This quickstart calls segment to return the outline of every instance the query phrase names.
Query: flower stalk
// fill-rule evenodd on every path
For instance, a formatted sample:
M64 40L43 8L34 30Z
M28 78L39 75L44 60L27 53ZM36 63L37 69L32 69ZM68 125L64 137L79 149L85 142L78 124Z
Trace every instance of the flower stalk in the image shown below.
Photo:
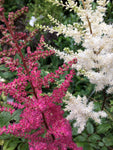
M89 20L88 14L86 17L90 31L90 34L94 33L92 32L91 23ZM84 0L82 0L83 6L86 11L86 7L84 1Z
M4 134L11 134L17 137L23 137L29 141L29 149L31 150L54 149L62 149L70 148L74 150L80 150L83 148L77 148L76 144L72 140L72 134L71 127L69 123L63 116L64 111L62 110L61 106L55 104L62 103L63 98L65 95L74 74L74 70L70 70L69 74L66 75L63 83L58 87L54 89L50 96L47 94L43 95L42 90L42 86L45 88L50 88L48 83L54 83L58 79L59 79L61 75L68 71L70 67L74 63L76 63L76 60L71 61L67 64L63 64L63 66L58 68L54 73L49 73L45 76L41 78L41 70L39 70L37 60L40 60L40 58L44 58L52 55L55 53L53 50L43 50L43 45L44 39L42 35L40 42L33 53L30 48L26 46L27 41L28 43L35 34L35 32L30 33L28 37L25 33L20 32L18 33L15 31L14 20L18 18L24 11L28 11L26 7L25 7L15 13L10 13L8 17L8 22L3 13L4 12L0 13L1 17L1 21L5 23L6 27L0 26L1 32L5 33L0 40L1 45L5 43L9 44L11 48L7 50L3 50L0 54L1 56L0 63L5 65L10 68L10 71L17 71L17 78L11 82L7 83L0 82L0 94L4 93L7 97L8 94L13 97L14 101L15 102L7 103L13 107L11 109L5 108L7 107L0 106L0 112L4 111L9 112L11 116L15 113L16 109L20 109L22 112L20 116L20 122L13 122L13 124L9 123L7 127L6 126L0 127L0 135ZM22 59L22 64L14 57L17 52ZM33 92L26 91L26 87L28 86L28 81L30 82L31 88ZM27 47L27 53L25 57L22 53L21 49L25 48ZM33 95L30 98L28 95L28 93ZM23 40L23 42L20 41ZM45 133L46 130L46 135Z

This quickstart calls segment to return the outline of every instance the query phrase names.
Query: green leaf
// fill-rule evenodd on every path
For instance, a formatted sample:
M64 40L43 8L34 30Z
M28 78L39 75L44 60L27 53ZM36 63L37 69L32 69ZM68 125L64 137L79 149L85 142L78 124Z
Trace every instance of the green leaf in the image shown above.
M95 10L97 5L97 3L93 2L92 5L92 9Z
M2 92L1 97L3 101L7 101L7 96L4 95L4 92Z
M104 145L104 143L102 142L97 143L99 144L99 146L103 147Z
M105 143L106 146L113 146L113 136L107 136L109 137L105 137L101 140Z
M4 125L8 125L9 122L11 118L11 114L8 112L3 111L3 112L0 113L0 127L3 127Z
M94 130L94 127L93 126L89 121L86 126L86 127L88 134L93 134Z
M17 121L15 122L19 122L20 118L20 115L22 111L22 109L20 109L16 110L12 115L12 118L10 119L15 120Z
M7 71L9 69L5 67L5 65L0 65L0 71Z
M83 148L83 150L95 150L87 143L86 143Z
M101 137L100 136L96 134L93 134L87 139L91 142L96 142L97 140L101 140Z
M103 146L101 150L108 150L107 147L104 146L104 148Z
M11 138L11 139L7 141L4 143L3 150L15 150L15 149L17 146L21 141L19 139L15 138Z
M99 147L101 146L97 145L97 141L96 143L92 141L92 143L90 143L90 145L93 149L94 147L94 150L98 150L97 149L99 150L101 148Z
M11 135L7 134L3 134L0 136L0 140L6 140L11 138Z
M94 110L96 111L100 111L101 109L101 103L99 102L94 102Z
M88 134L86 133L82 133L82 137L83 135L86 139L88 136Z
M12 78L14 75L14 73L10 72L5 72L1 74L2 77L8 79L8 78Z
M3 147L3 150L6 150L7 146L9 142L9 140L5 140Z
M84 142L77 142L75 141L77 145L77 147L83 147L84 146Z
M42 78L43 77L46 76L49 72L48 71L44 71L42 68L41 73Z
M72 135L78 135L77 130L79 129L75 128L72 128Z
M28 150L29 149L28 144L29 143L21 143L20 145L19 143L18 150Z
M111 130L111 125L107 123L108 124L102 124L97 127L97 133L99 133L99 134L107 132L110 128Z
M87 138L81 135L78 136L74 139L78 142L83 142L87 140Z
M4 140L0 140L0 145L3 145L4 144Z

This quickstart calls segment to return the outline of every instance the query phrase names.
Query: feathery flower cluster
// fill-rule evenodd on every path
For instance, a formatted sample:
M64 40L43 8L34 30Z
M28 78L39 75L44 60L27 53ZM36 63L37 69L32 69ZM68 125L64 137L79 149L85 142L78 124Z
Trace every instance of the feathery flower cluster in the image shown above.
M69 1L65 5L57 0L47 0L53 2L53 4L61 5L66 7L66 9L70 9L70 11L72 10L77 13L81 20L81 23L74 23L73 25L67 24L69 25L64 25L60 23L56 20L50 16L49 17L52 22L56 23L56 26L51 28L47 27L48 28L44 27L44 29L50 30L50 32L59 32L56 34L63 34L67 37L72 37L75 41L75 43L79 43L81 41L83 42L83 46L85 49L84 51L80 49L75 53L67 54L64 52L60 52L56 50L57 55L58 55L62 58L64 58L65 62L67 62L71 60L71 58L76 57L78 61L77 60L77 65L73 65L72 67L77 69L80 74L83 74L88 77L90 81L92 84L96 84L96 91L98 91L102 90L106 87L108 87L107 92L109 93L113 93L113 41L113 26L109 24L110 25L105 24L103 16L105 15L106 7L105 7L109 1L103 0L99 0L97 1L98 5L97 5L95 10L93 10L92 5L93 0L85 0L87 1L82 0L82 4L78 7L76 3L72 0L67 0Z
M79 95L76 97L71 94L72 93L67 92L66 96L65 97L64 102L67 104L65 109L63 110L67 111L70 111L70 113L67 117L68 120L76 120L75 124L74 122L74 127L78 127L78 133L80 133L84 130L86 123L89 118L92 118L95 122L100 123L101 123L100 117L106 117L107 115L104 111L100 111L96 112L94 110L94 106L93 102L89 102L88 104L88 99L85 97L87 96L81 97Z
M25 33L18 33L15 31L15 27L10 25L14 25L14 20L18 18L22 13L26 12L27 8L24 8L14 14L15 13L11 13L7 22L1 5L2 0L0 0L0 16L1 20L6 26L1 26L1 32L3 33L3 37L1 38L0 43L2 46L5 42L9 45L9 49L4 50L0 54L1 58L0 59L0 64L4 63L6 67L8 67L12 72L15 71L17 72L17 77L11 83L6 83L0 82L0 94L4 93L7 97L8 94L14 98L14 102L8 102L14 109L8 109L4 107L0 106L0 112L6 111L13 115L17 109L22 111L20 117L20 121L18 122L9 123L7 126L0 127L0 136L4 133L13 135L17 137L23 137L29 140L29 150L45 150L52 149L57 150L59 149L64 150L69 149L78 150L82 150L82 148L77 148L76 144L72 140L72 134L71 127L68 120L62 117L64 112L60 105L56 105L61 102L67 91L71 81L74 74L74 70L70 70L69 74L66 75L63 83L59 87L55 88L50 96L47 94L43 95L42 86L49 88L49 82L55 82L55 78L59 78L60 74L64 74L65 71L69 70L69 69L73 63L76 63L76 60L70 61L67 65L65 64L61 67L54 73L49 73L46 77L41 77L41 70L39 70L37 60L54 54L54 50L48 51L43 51L43 42L44 40L42 35L40 43L34 52L31 51L30 47L26 47L26 43L31 40L34 34L35 36L36 31L28 35ZM28 92L25 88L30 84L32 90L33 91L29 93L33 96L31 98ZM24 57L21 50L27 48L27 55ZM15 57L15 53L19 55L21 59L21 62ZM25 40L22 43L21 40Z

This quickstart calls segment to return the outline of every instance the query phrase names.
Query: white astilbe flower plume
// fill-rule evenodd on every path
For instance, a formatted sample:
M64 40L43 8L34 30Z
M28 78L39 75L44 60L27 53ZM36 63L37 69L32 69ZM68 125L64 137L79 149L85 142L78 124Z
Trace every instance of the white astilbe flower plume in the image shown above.
M104 16L105 15L106 7L105 7L109 1L105 0L97 0L98 5L97 5L95 11L92 7L92 2L95 0L84 0L82 1L82 5L78 6L77 5L74 1L75 0L67 0L67 3L65 3L65 8L78 13L76 14L80 17L81 21L80 23L76 23L70 24L65 25L59 22L50 16L49 17L52 22L56 24L56 26L51 29L47 28L51 32L57 32L57 35L63 34L66 37L71 37L75 40L75 44L80 42L81 41L82 41L84 49L84 51L83 52L80 48L75 54L74 52L70 54L65 52L61 52L57 50L55 51L58 56L62 59L63 57L64 61L64 62L68 62L74 58L74 57L77 58L77 64L72 65L72 68L78 69L78 73L87 76L91 83L96 85L96 91L100 91L104 89L104 88L108 86L107 93L113 93L113 26L109 24L109 25L105 23L103 15ZM47 0L52 2L55 4L64 6L62 2L63 1L53 0Z
M66 94L64 102L67 104L65 109L63 110L67 111L71 111L69 115L67 117L68 120L76 120L75 124L74 122L74 127L78 127L78 133L80 133L84 130L86 123L90 117L91 118L96 122L99 123L101 123L101 117L107 117L107 115L104 111L100 111L96 112L94 110L94 106L93 102L89 102L88 104L88 98L87 100L86 96L82 97L78 96L76 97L71 94L72 93L67 92L67 94Z

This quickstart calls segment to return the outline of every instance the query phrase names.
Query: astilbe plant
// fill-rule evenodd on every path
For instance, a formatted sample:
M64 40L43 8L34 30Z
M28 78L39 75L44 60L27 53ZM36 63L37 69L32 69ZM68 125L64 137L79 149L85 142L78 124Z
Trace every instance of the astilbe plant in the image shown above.
M3 25L0 25L0 29L3 35L0 41L1 45L7 44L10 48L0 52L0 64L5 64L5 66L9 68L9 70L13 72L17 72L17 77L13 81L8 83L0 82L0 94L4 93L7 97L8 94L14 98L14 102L6 102L13 107L9 108L0 106L0 112L7 111L12 115L18 109L22 110L20 117L20 121L18 122L9 123L9 124L0 128L0 135L4 134L8 134L13 135L17 137L28 139L29 147L30 150L52 150L50 149L57 150L61 149L64 150L68 149L79 150L83 148L77 148L76 144L72 140L72 134L71 127L69 123L63 116L64 112L61 107L61 105L57 105L58 103L62 103L62 99L65 95L74 74L74 70L71 70L65 77L65 81L58 87L54 89L51 95L43 94L42 87L46 88L50 88L49 84L55 82L55 78L59 78L61 74L63 74L68 71L72 64L76 63L76 59L71 61L67 64L65 64L53 73L48 73L45 77L41 78L41 70L39 70L39 63L36 61L51 55L54 55L55 52L53 50L47 51L49 50L43 50L44 37L42 36L40 40L40 43L34 52L31 51L30 47L26 45L32 38L37 32L36 30L28 34L20 32L18 34L15 29L14 22L19 16L28 11L27 7L22 8L21 10L17 10L14 14L12 11L9 15L7 21L4 15L4 9L2 6L3 2L4 1L0 0L0 19L3 23ZM26 90L26 88L29 84L33 92L30 92L31 98L29 95L29 91ZM25 57L21 51L27 49L27 53ZM21 61L14 56L17 54L21 57Z
M77 6L77 2L75 2L72 0L67 0L66 4L64 5L62 0L61 1L57 0L47 0L50 2L57 5L61 5L70 11L72 11L78 15L81 21L79 22L74 22L72 25L70 24L65 25L61 23L50 15L48 16L50 19L56 26L51 28L43 26L37 25L36 26L45 30L50 30L51 33L56 32L57 32L57 35L63 34L66 37L70 37L74 39L76 45L82 43L83 48L84 46L84 52L81 47L80 50L79 48L76 52L70 50L61 52L57 50L56 51L56 52L61 59L62 57L66 63L75 57L76 57L78 61L77 60L77 65L73 65L72 67L77 69L78 73L81 74L85 75L90 81L90 83L95 84L95 91L101 91L105 89L107 93L112 94L113 92L113 68L112 70L113 62L113 28L112 24L109 24L109 25L105 23L104 18L107 7L106 7L109 1L105 0L97 0L96 3L96 7L94 10L93 6L94 0L82 0L80 1L81 5Z
M106 97L105 95L109 93L110 95L113 91L113 59L113 26L111 25L107 25L104 20L105 10L106 12L106 6L109 1L103 0L97 0L96 3L96 7L94 10L93 6L94 0L79 0L80 3L78 7L78 3L73 0L67 0L65 4L64 5L63 0L59 1L60 0L46 0L57 6L63 6L66 10L73 11L73 13L77 14L80 20L79 22L75 22L72 24L64 24L50 15L48 15L49 18L51 22L55 24L56 25L51 27L47 26L43 26L36 23L35 24L36 27L45 31L49 31L50 33L54 33L54 32L58 35L56 36L63 35L65 36L63 37L72 37L77 47L78 43L80 47L77 51L76 49L71 50L67 47L64 48L63 51L58 50L49 45L45 43L45 47L52 48L55 50L56 55L60 57L60 59L63 59L65 63L67 63L75 58L77 58L77 64L74 64L70 67L77 70L78 75L83 75L87 77L89 79L90 83L95 85L94 89L91 95L99 91L103 92L104 97L102 105L101 110L103 110L106 102ZM92 118L95 122L100 123L101 123L99 118L106 117L108 117L106 113L102 111L95 112L95 110L93 102L90 102L91 98L90 96L89 98L83 97L83 98L79 96L77 98L73 95L71 93L67 93L65 99L68 99L66 109L63 109L70 111L70 113L67 118L67 119L72 120L76 120L76 124L75 122L73 126L78 128L78 133L81 133L85 128L86 123L89 118ZM82 43L82 47L80 46Z

